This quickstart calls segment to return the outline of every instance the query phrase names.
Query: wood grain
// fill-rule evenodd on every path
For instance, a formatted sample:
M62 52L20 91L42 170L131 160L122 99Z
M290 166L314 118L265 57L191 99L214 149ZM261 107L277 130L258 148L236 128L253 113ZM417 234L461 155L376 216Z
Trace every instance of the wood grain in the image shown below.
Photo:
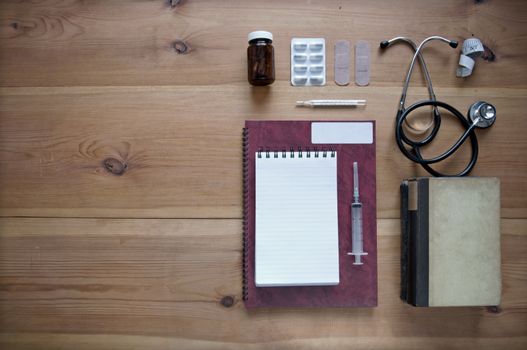
M527 349L527 149L525 105L527 94L527 4L521 0L492 1L348 0L309 1L117 0L6 0L0 2L0 349L319 349L323 348L386 349ZM241 129L246 119L376 120L377 135L379 307L372 309L265 309L248 312L241 303ZM474 176L499 176L502 186L502 252L503 302L498 309L470 308L415 309L399 301L399 181L404 178L425 173L402 156L395 145L393 123L402 80L412 54L408 46L396 45L384 52L376 48L379 41L404 34L418 41L434 33L459 40L472 36L480 38L488 48L485 59L478 59L473 76L465 80L454 77L459 51L436 42L424 51L438 97L464 112L472 102L482 99L497 105L498 119L492 129L479 131L480 155ZM328 85L320 89L293 88L289 84L289 47L291 37L325 37L327 41ZM338 87L333 84L333 45L338 39L367 40L372 44L372 79L369 88ZM246 81L246 34L259 28L274 32L277 82L268 88L251 88ZM324 111L294 108L295 100L365 98L369 103L365 109ZM458 124L447 119L436 143L425 152L430 155L449 146L461 134ZM439 168L445 172L461 168L468 155L465 145L457 155ZM414 74L409 102L426 97L421 74Z
M0 2L0 73L2 86L148 85L219 85L246 82L245 52L247 44L246 34L258 28L265 28L275 35L277 80L287 82L289 78L289 53L290 37L327 37L329 48L339 39L358 40L363 39L372 42L372 86L399 86L411 55L410 49L401 44L391 48L384 54L376 48L380 41L403 34L419 40L433 34L440 34L460 41L473 35L483 40L495 53L495 61L479 61L476 68L479 73L467 80L457 79L454 74L459 54L443 44L433 44L426 52L432 76L437 86L502 87L526 87L525 72L527 68L526 57L527 11L522 1L423 1L415 0L393 1L305 1L301 0L281 1L182 1L172 8L166 0L124 2L118 0L85 2L72 0L18 1ZM190 48L180 55L174 47L174 41L183 40ZM332 62L332 48L328 49L328 62ZM329 82L333 79L329 68Z
M526 220L502 220L503 279L503 301L498 314L481 308L447 308L427 309L410 307L398 299L399 279L399 220L382 219L378 223L379 280L379 307L372 309L266 309L246 311L241 300L240 248L241 220L99 219L69 219L21 218L0 220L0 328L5 334L0 337L0 345L7 348L54 348L58 347L113 348L131 347L157 349L179 346L194 348L241 348L250 343L255 348L315 348L324 344L333 347L352 346L360 348L382 347L395 349L452 346L491 348L502 345L518 349L526 346L527 316L524 292L527 287L526 269L527 229ZM223 307L220 300L227 296L235 298L233 307Z
M0 216L128 217L208 218L213 217L240 218L242 214L241 175L241 132L245 119L339 119L350 120L373 119L377 121L378 216L382 218L398 218L399 184L402 178L426 173L401 155L394 141L394 112L400 92L399 88L352 87L347 93L337 86L324 87L324 95L334 98L358 97L368 99L368 105L365 109L321 111L294 107L294 100L321 97L319 91L294 88L285 83L278 83L268 90L251 89L245 84L218 87L213 90L209 87L97 87L55 88L5 88L0 91ZM527 218L527 122L523 106L527 93L526 89L482 89L438 88L437 93L452 104L462 110L474 102L474 96L495 103L499 118L492 128L478 132L480 143L479 162L473 174L479 176L499 176L502 182L502 205L504 217ZM436 151L445 150L462 134L455 119L445 117L440 135L433 145ZM441 165L440 169L452 170L461 168L469 156L467 144L461 151L458 157ZM117 175L104 164L109 159L123 165L122 175ZM425 97L421 88L412 92L412 99Z
M226 349L306 349L351 348L359 350L376 348L383 349L418 350L425 349L456 349L460 348L493 349L503 348L512 349L523 349L526 342L526 337L504 338L473 338L457 337L453 338L431 337L369 337L363 336L340 338L335 337L285 340L284 341L243 343L235 342L217 342L192 339L148 336L112 335L59 334L0 334L0 343L13 350L22 349L54 350L58 348L85 350L89 349L112 350L147 349L197 349L201 350Z

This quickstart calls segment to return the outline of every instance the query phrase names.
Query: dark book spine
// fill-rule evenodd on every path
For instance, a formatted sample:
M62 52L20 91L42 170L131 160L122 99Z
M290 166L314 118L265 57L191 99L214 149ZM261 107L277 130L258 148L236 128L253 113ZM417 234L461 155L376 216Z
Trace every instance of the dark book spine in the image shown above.
M400 193L401 201L400 206L401 228L401 243L400 275L401 287L400 294L400 298L405 301L408 301L408 286L409 280L408 278L409 270L408 266L409 262L409 247L408 242L409 238L409 234L408 189L408 181L403 181L400 186Z
M243 170L243 237L242 242L243 246L242 263L242 280L243 284L242 289L242 296L244 301L248 300L248 280L247 276L248 272L248 242L249 206L249 192L248 183L249 161L248 157L249 145L249 132L248 128L244 128L242 141L243 153L242 172Z
M417 205L416 222L413 226L415 243L415 302L415 306L429 306L429 178L422 178L417 181Z
M411 305L418 306L428 306L429 300L429 231L428 225L429 221L428 213L429 207L429 178L419 178L414 180L404 181L401 185L401 298Z
M409 249L408 257L408 299L408 303L409 303L415 306L416 305L417 283L417 266L416 262L417 258L417 238L418 228L417 230L418 217L417 210L412 210L408 212L408 231L408 251Z

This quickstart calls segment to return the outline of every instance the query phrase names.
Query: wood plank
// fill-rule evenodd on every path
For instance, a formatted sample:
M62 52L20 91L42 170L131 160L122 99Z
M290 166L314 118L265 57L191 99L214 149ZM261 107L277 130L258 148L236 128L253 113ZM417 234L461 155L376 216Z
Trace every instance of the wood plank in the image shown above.
M0 346L11 349L96 348L106 349L139 348L161 349L171 347L218 349L223 348L296 348L337 347L409 349L436 347L491 348L526 348L527 316L525 300L527 259L524 253L527 248L527 219L502 219L502 247L503 297L500 312L495 313L476 307L424 309L410 307L399 300L399 220L387 219L378 221L379 307L372 309L269 309L246 311L241 303L241 220L94 219L0 218L0 330ZM225 297L234 297L233 307L222 307L221 300Z
M159 349L176 348L203 349L348 348L419 349L428 348L527 349L527 257L527 121L523 116L527 90L527 6L522 0L425 2L417 0L329 1L181 1L172 8L167 0L102 1L53 0L31 1L8 0L0 2L0 265L0 349ZM379 307L374 309L280 309L245 310L241 298L241 130L245 119L377 120ZM454 77L459 52L436 42L424 51L439 98L464 111L478 98L496 104L499 118L491 129L478 132L480 157L474 176L499 176L502 182L502 260L503 297L500 309L470 308L416 309L399 301L399 180L424 173L398 152L393 135L393 119L403 77L412 50L400 44L383 53L376 47L379 41L402 33L418 40L435 33L459 40L473 35L480 38L495 55L495 60L478 60L474 76L463 80ZM293 36L325 36L328 42L327 62L333 62L333 44L337 39L368 40L372 43L372 84L368 88L326 86L322 89L300 89L289 86L289 42ZM255 29L268 29L275 34L277 83L268 88L251 88L246 82L246 34ZM294 108L294 101L312 98L367 98L366 109L321 111ZM461 132L455 123L447 120L436 144L426 154L448 147ZM426 97L421 76L415 73L410 100ZM461 153L440 168L446 171L460 168L467 157L465 146ZM179 39L188 45L188 51L179 55L174 45ZM327 78L332 83L334 72L330 63ZM210 221L184 218L218 218Z
M398 218L399 184L403 178L425 174L420 168L402 156L396 145L393 134L394 114L400 92L399 88L352 87L347 90L327 86L323 95L317 90L298 89L280 82L270 89L251 89L244 83L215 87L87 87L65 88L0 88L0 216L103 217L240 218L242 214L241 130L246 119L377 120L378 215L382 218ZM523 106L527 93L526 89L438 88L436 94L463 111L477 98L496 104L499 118L491 129L477 131L480 142L479 162L472 174L478 176L499 176L502 182L502 217L527 218L527 140L525 136L527 125ZM294 107L294 101L327 96L333 98L363 97L368 100L368 107L352 110L335 109L322 111ZM446 116L442 130L431 151L446 150L462 133L456 122ZM468 145L462 148L457 157L438 168L446 171L460 169L468 156ZM113 171L121 164L127 164L121 176L110 172L104 162L111 158L115 160ZM424 98L424 89L412 89L412 99Z
M343 338L296 339L271 342L250 343L205 341L193 339L146 336L83 334L42 334L0 333L0 344L4 345L11 350L25 349L48 350L54 350L58 348L84 350L98 349L103 350L156 349L197 349L202 350L225 349L304 349L308 350L353 348L358 350L365 349L395 349L406 350L437 349L490 349L505 348L509 350L519 349L523 350L527 341L527 337L503 338L466 338L462 337L450 338L410 337L406 338L394 337L366 337L362 336Z
M526 87L527 56L527 8L521 0L513 0L496 2L451 0L438 2L424 2L419 0L383 1L266 1L265 6L259 1L182 1L173 8L164 0L123 2L118 0L78 1L11 1L0 2L0 86L146 85L216 85L246 82L246 35L257 27L270 30L275 37L277 80L287 82L289 78L289 42L293 36L322 36L328 39L328 62L332 62L334 42L339 39L368 40L372 45L372 86L399 86L411 56L411 50L403 45L397 45L384 54L377 47L379 41L406 34L419 41L431 34L440 34L460 41L473 35L482 39L494 52L496 59L492 62L479 61L473 78L462 80L454 75L459 53L438 42L425 51L436 86L501 87ZM178 54L173 45L176 40L184 40L190 49L185 54ZM333 69L328 69L328 81L333 81Z

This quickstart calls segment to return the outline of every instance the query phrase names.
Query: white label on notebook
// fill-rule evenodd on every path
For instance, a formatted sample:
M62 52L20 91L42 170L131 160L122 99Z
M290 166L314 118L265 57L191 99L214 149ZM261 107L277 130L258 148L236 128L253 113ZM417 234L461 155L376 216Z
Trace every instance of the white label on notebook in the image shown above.
M314 144L373 144L373 123L369 122L313 122L311 125L311 142Z
M337 173L336 152L318 152L318 158L314 152L293 152L287 151L285 155L281 152L262 153L260 158L256 152L255 215L255 283L258 287L335 285L339 283Z

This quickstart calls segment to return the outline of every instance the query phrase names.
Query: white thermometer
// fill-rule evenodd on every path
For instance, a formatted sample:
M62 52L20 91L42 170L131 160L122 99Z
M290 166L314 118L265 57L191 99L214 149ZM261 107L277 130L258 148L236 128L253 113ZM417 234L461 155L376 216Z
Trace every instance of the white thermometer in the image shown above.
M366 106L366 100L307 100L305 101L297 101L295 106L304 107L345 107Z

